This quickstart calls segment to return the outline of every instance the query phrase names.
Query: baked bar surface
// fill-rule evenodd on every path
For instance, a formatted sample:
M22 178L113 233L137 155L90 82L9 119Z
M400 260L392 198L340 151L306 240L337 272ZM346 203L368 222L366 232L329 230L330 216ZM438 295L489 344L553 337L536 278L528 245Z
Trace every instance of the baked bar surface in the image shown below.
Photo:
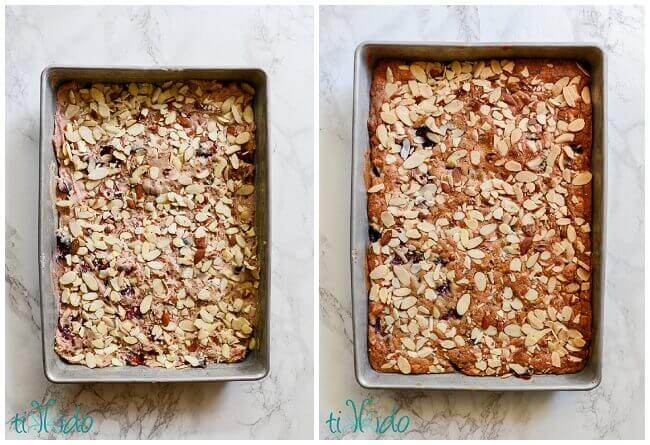
M252 105L254 91L250 85L209 81L168 82L160 84L93 84L65 83L58 88L53 143L57 161L56 206L58 212L57 249L51 265L53 283L60 310L54 350L68 362L94 367L137 365L168 368L205 367L210 363L241 361L256 344L254 336L259 278L255 221L254 179L255 127Z
M372 75L369 124L370 147L366 171L370 246L366 255L369 290L368 354L371 365L376 371L408 374L460 372L471 376L575 373L586 365L591 337L591 175L590 171L592 120L589 71L572 60L523 59L515 60L455 61L447 64L396 60L379 60Z

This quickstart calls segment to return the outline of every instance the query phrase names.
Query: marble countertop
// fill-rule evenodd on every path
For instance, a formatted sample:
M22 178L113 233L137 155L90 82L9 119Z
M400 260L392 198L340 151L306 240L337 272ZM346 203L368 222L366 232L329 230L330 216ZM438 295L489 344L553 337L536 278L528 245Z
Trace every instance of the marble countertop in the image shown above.
M644 429L643 211L644 199L643 9L634 7L451 7L320 7L320 20L320 367L319 434L321 438L375 438L375 432L332 434L326 423L330 412L345 420L353 415L345 400L354 400L358 409L362 399L369 398L373 409L383 416L389 415L394 405L398 410L395 423L400 416L409 416L410 424L405 434L386 432L383 437L445 439L642 438ZM395 391L366 390L355 382L353 363L349 260L349 213L353 67L353 54L357 45L366 40L399 41L502 42L548 41L567 42L594 42L602 45L608 56L608 112L609 194L604 349L605 359L601 386L590 392L509 393Z
M5 420L30 408L30 401L52 399L70 416L78 404L82 414L91 414L95 422L89 434L74 433L73 438L135 439L228 438L311 438L313 434L313 300L309 297L313 291L313 121L313 7L7 7L6 12L6 151L7 168L6 223L6 387ZM86 65L185 66L247 66L264 68L270 79L270 129L273 201L271 339L273 345L270 376L260 381L216 384L56 385L46 381L42 368L37 256L37 229L39 98L39 76L44 67L51 64ZM26 435L7 430L6 437L51 437L59 435L33 431Z

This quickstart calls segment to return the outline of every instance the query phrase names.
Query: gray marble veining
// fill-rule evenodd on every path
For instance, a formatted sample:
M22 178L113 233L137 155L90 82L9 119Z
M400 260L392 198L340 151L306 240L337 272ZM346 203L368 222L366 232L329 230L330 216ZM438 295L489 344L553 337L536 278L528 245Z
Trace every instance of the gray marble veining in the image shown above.
M7 7L6 12L6 95L7 103L6 138L7 186L6 207L6 383L5 420L28 408L31 400L58 399L58 407L70 414L76 404L96 421L89 435L75 433L72 437L150 439L211 438L311 438L313 425L313 239L313 52L313 9L309 7ZM40 319L37 267L37 229L39 94L39 75L47 64L163 66L243 66L264 68L270 78L270 136L272 156L273 256L271 311L273 345L270 376L261 381L252 383L127 385L53 385L44 378L41 360ZM45 433L18 434L7 431L7 437L52 437Z
M376 438L373 432L332 434L325 422L330 412L350 416L345 400L372 399L372 409L383 415L389 415L394 404L399 408L399 415L408 415L411 422L406 434L386 433L381 437L421 439L562 438L642 438L644 429L643 243L644 161L643 9L639 7L512 7L451 6L442 7L320 7L320 14L320 284L320 369L319 434L321 438ZM608 59L608 108L609 188L607 272L605 306L605 362L602 385L590 392L508 393L394 391L369 391L355 382L353 365L349 260L349 190L352 107L353 54L357 45L364 40L479 42L596 42L606 50Z

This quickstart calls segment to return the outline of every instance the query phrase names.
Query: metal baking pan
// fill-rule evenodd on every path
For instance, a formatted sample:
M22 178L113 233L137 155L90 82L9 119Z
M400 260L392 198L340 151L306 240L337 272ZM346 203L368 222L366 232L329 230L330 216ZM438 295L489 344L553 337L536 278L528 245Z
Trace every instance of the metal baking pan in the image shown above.
M268 142L268 91L267 76L263 70L252 68L194 68L82 67L51 66L44 69L41 75L41 83L39 189L39 267L44 367L46 377L54 383L97 382L179 382L257 380L266 376L270 367L269 317L271 217L270 212L270 154ZM73 80L84 82L124 83L129 82L161 82L171 80L188 80L193 79L247 82L255 88L254 111L257 126L256 135L257 152L255 157L256 179L256 230L258 237L258 252L261 270L259 312L256 330L258 348L250 352L242 362L228 364L212 364L205 368L170 369L139 367L112 367L91 369L84 366L70 364L61 359L54 350L54 341L58 318L58 302L53 289L50 271L50 263L56 247L55 232L58 223L53 199L56 162L52 142L56 104L56 90L62 82Z
M606 111L605 102L606 80L605 52L595 44L554 43L544 44L492 43L470 44L366 42L357 47L354 60L353 143L352 158L351 223L351 274L355 365L356 378L361 386L368 388L463 390L523 391L540 390L591 390L599 385L601 378L603 342L603 316L605 280L605 230L607 169L606 162ZM460 373L412 375L380 373L372 369L369 363L367 348L368 303L365 258L369 242L368 238L367 199L364 178L364 156L369 147L367 121L369 114L369 95L373 69L377 60L385 58L442 61L502 58L555 58L577 60L590 68L592 77L591 88L593 112L593 147L592 158L593 190L592 253L593 269L592 278L593 338L590 355L586 367L578 373L561 375L534 375L529 379L467 376Z

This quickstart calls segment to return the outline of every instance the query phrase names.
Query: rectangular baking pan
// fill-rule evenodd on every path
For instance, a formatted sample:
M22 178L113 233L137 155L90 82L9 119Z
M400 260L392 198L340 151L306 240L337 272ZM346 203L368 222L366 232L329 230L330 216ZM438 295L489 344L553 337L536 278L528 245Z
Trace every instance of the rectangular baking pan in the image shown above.
M603 303L605 284L605 230L607 169L605 137L606 123L605 112L606 70L605 54L601 48L593 44L555 43L495 43L467 44L364 42L357 47L354 59L353 138L350 241L351 245L351 274L355 367L356 378L361 386L368 388L463 390L521 391L542 390L589 390L597 387L601 379L603 340ZM587 366L580 373L560 375L534 375L529 379L467 376L460 373L408 375L375 372L369 364L367 348L368 298L365 260L368 244L367 194L364 179L364 156L369 147L367 122L369 114L369 96L373 69L377 60L386 58L440 61L489 59L494 58L555 58L575 60L586 65L591 71L591 89L593 113L593 132L592 165L593 181L592 262L592 277L593 339Z
M270 212L270 154L268 142L268 86L266 74L263 70L252 68L174 68L94 67L74 67L52 66L44 69L41 75L41 81L39 189L39 266L44 368L46 377L54 383L97 382L178 382L256 380L266 377L270 367L269 317L271 217ZM69 81L114 83L179 81L192 79L247 82L256 89L253 105L257 128L256 133L257 152L255 156L256 182L256 231L258 238L258 252L261 270L259 301L259 312L256 329L257 349L251 351L243 361L230 364L211 364L206 368L168 369L139 366L97 368L91 369L84 366L66 363L54 352L54 341L58 319L58 301L53 289L50 271L50 264L56 247L55 232L58 223L54 203L54 180L56 173L56 161L52 143L57 88L62 82Z

